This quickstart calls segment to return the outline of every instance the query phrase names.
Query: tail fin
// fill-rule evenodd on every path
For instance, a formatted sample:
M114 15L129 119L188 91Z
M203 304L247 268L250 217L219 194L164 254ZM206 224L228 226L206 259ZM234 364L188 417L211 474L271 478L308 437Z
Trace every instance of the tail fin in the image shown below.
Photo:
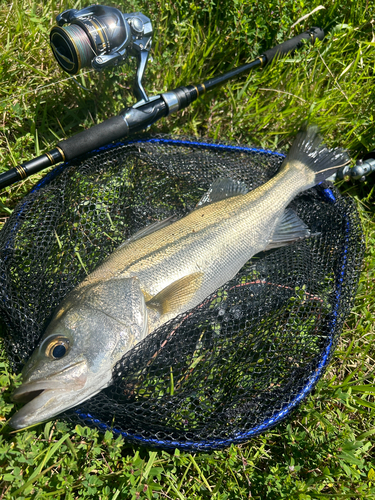
M305 165L311 170L315 172L315 184L322 182L335 173L339 168L348 163L350 159L347 153L341 149L329 149L322 143L322 139L318 132L318 126L310 125L304 130L299 131L286 158L285 163L295 162L299 162Z

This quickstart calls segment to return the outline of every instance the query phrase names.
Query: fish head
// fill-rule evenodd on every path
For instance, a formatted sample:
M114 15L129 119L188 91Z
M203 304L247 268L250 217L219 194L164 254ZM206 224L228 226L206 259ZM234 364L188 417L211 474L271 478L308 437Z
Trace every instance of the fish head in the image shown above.
M72 398L82 392L87 382L89 371L89 364L82 351L78 352L80 342L77 342L73 331L61 323L55 328L49 328L22 371L22 385L13 393L12 397L15 402L26 403L11 419L10 425L17 429L45 420L71 406Z
M46 420L83 402L96 394L111 383L113 368L126 352L142 339L148 333L147 318L147 311L143 294L136 279L127 279L101 284L87 289L83 293L68 295L54 316L39 344L26 364L22 372L22 385L16 389L12 396L15 402L27 403L11 418L9 423L13 428L20 429Z

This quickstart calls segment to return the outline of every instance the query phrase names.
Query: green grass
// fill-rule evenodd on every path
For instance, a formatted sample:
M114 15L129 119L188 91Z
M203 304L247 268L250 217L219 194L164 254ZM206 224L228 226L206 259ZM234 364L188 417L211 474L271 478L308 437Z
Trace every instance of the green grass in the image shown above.
M331 365L312 396L285 423L246 444L208 454L171 453L135 448L108 433L102 435L93 429L71 426L57 420L15 433L4 425L0 436L0 499L88 498L97 499L171 498L176 499L313 499L330 498L375 499L375 382L374 271L375 267L374 178L369 177L363 184L341 183L340 190L355 198L364 226L367 249L357 297ZM327 38L312 48L307 43L296 55L276 62L264 70L256 71L207 95L182 112L154 125L151 131L195 135L285 150L303 121L309 119L319 125L328 145L347 147L354 159L375 148L373 77L375 64L374 9L373 2L305 1L273 0L265 2L239 0L223 1L185 0L150 2L140 0L120 4L123 11L141 10L153 20L155 32L152 64L148 68L144 84L150 95L185 84L201 81L218 72L249 61L264 50L314 25L325 27ZM134 63L100 74L87 71L77 79L91 90L84 91L58 69L48 45L48 34L57 13L69 7L79 8L85 4L51 1L17 0L0 4L0 145L1 171L52 148L57 141L116 114L125 106L134 102L130 92ZM0 420L4 424L14 411L10 396L16 379L3 356L1 362ZM0 192L0 216L4 222L15 205L39 178L40 174ZM325 7L291 29L291 25L320 4Z

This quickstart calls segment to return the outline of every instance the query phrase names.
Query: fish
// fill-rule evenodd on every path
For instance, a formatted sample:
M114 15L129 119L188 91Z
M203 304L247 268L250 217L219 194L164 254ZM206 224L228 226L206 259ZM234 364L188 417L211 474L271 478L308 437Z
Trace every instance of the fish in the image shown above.
M348 154L340 149L329 149L323 144L317 126L309 126L297 134L288 154L276 175L258 188L249 191L243 182L228 178L216 179L192 212L177 220L170 218L146 227L124 242L75 288L65 298L55 312L39 344L22 371L22 383L13 394L13 401L27 403L8 421L11 427L19 429L45 421L87 400L111 384L113 368L130 350L152 332L171 319L197 306L216 290L234 277L247 261L259 252L289 244L303 238L314 237L307 226L288 205L297 195L323 181L349 162Z

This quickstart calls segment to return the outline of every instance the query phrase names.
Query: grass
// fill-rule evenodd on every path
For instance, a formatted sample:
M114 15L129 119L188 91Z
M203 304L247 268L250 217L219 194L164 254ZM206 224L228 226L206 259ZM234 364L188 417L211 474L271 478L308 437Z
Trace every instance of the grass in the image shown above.
M300 500L330 498L375 499L374 418L375 414L374 305L375 231L373 178L369 177L363 184L341 183L341 190L356 200L363 224L367 248L365 261L356 300L330 367L312 395L287 421L247 444L208 454L170 453L133 447L108 433L101 435L95 430L78 426L74 428L58 419L20 432L13 432L5 425L0 434L0 499L88 498L103 499L137 498L209 499L288 498ZM325 27L326 39L312 48L307 44L292 58L286 58L261 71L256 71L213 92L182 112L154 125L152 130L228 140L285 150L303 121L309 119L319 125L329 145L348 148L353 159L375 148L373 80L375 61L372 2L304 1L272 0L268 2L187 0L148 2L139 0L119 5L126 12L141 10L153 20L155 32L153 54L154 60L147 70L144 86L150 95L185 84L201 81L216 73L246 62L266 49L314 25ZM69 7L79 8L85 4L51 1L14 0L11 4L1 2L0 127L0 171L52 148L57 141L112 116L134 101L130 93L131 82L135 69L133 63L102 74L87 71L77 79L91 90L85 91L59 70L48 46L48 32L57 13ZM4 424L13 411L10 395L17 378L10 372L6 359L1 356L1 378L0 419ZM39 178L41 174L0 192L0 212L3 223L15 205ZM325 7L290 29L293 24L320 4Z

